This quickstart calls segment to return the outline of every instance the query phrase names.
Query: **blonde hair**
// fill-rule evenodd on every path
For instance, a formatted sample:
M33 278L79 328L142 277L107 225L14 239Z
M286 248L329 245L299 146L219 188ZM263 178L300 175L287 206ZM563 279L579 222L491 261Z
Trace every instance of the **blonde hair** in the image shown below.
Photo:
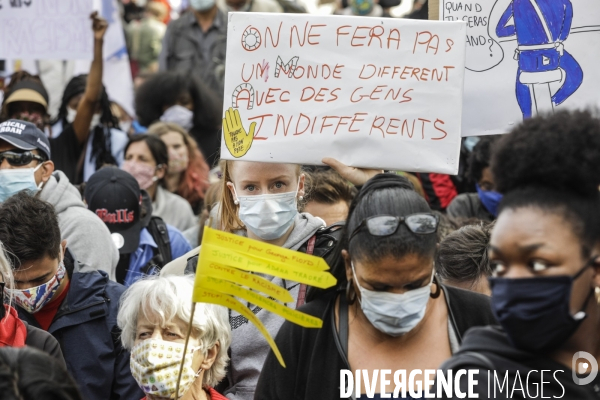
M225 377L227 364L229 359L227 352L231 342L231 331L227 308L212 304L191 302L194 285L194 276L189 276L162 275L146 277L137 281L129 287L121 297L117 323L122 332L121 341L125 349L130 350L135 344L138 318L142 315L149 319L158 317L159 326L165 326L176 318L189 323L193 303L196 308L192 325L192 336L199 339L202 352L206 356L209 350L219 343L219 351L210 369L206 370L203 379L203 384L214 386Z
M223 230L227 232L232 232L236 230L245 229L245 226L239 218L238 211L239 205L235 204L229 188L227 184L229 182L233 182L231 172L234 160L227 160L222 163L221 200L219 213L220 227ZM305 182L304 186L305 198L307 196L310 180L310 176L302 170L302 165L296 165L296 173L298 178L304 173L305 175ZM300 210L304 207L303 206L300 201L298 206Z

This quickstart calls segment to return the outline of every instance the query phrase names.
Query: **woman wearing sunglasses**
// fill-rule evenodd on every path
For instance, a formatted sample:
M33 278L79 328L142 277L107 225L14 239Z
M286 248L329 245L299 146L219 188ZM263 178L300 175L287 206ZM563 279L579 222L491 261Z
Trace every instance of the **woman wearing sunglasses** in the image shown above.
M491 234L489 260L495 276L490 279L492 308L501 326L473 329L466 337L460 352L445 365L443 369L458 368L479 369L479 385L474 388L481 398L522 398L598 399L600 384L598 369L600 362L600 212L600 119L584 111L563 112L527 120L500 141L494 150L491 167L499 191L504 194L498 218ZM488 372L502 380L507 376L509 391L487 385Z
M375 399L394 392L393 370L406 370L407 377L413 369L435 369L456 351L466 330L474 326L492 324L493 318L487 298L479 294L441 285L435 276L433 261L436 248L436 233L438 220L422 197L417 194L406 177L382 173L365 184L351 206L346 228L345 247L342 253L345 263L347 282L345 291L324 296L306 305L302 310L323 319L322 329L308 329L286 322L280 330L276 340L287 367L281 367L272 352L267 358L257 388L256 399L329 399L340 398L340 370L367 370L371 378L374 370L390 369L392 373L382 391L378 376L375 380ZM423 386L407 387L417 399L423 394ZM354 393L354 398L365 398L365 385L361 381L361 393Z

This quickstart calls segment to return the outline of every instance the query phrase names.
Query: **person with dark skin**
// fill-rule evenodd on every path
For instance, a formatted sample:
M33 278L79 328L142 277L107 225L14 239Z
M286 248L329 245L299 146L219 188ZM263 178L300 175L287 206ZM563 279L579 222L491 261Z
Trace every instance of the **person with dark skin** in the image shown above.
M282 326L275 340L286 363L284 369L271 351L267 357L256 390L255 399L331 399L340 397L340 373L342 369L367 370L371 377L374 370L422 370L434 368L457 351L463 334L469 327L485 325L494 322L487 297L478 294L441 285L435 276L434 259L437 239L436 232L438 221L425 200L416 193L407 178L392 174L379 174L365 184L351 205L344 235L342 255L345 266L345 290L321 296L300 309L323 320L322 329L308 329L286 322ZM381 385L379 376L374 384L377 400L394 391L394 383ZM420 396L419 383L409 388L412 396ZM362 389L362 393L353 393L357 398L367 398Z
M474 393L484 398L515 398L521 396L533 397L542 390L544 398L597 399L600 379L597 375L597 364L600 360L600 338L597 333L600 328L600 195L598 189L600 182L600 120L587 111L562 111L543 117L537 117L525 121L499 142L492 157L491 168L498 190L504 194L498 218L491 234L489 258L494 275L490 280L492 308L501 326L474 329L466 335L461 351L443 365L442 369L478 369L479 384L474 385ZM495 374L502 380L507 375L509 389L488 388L487 374ZM467 388L466 380L461 380L461 388ZM582 363L582 352L588 353Z
M494 179L491 172L490 161L492 148L499 138L498 135L482 137L475 146L469 158L469 165L467 175L468 179L475 185L477 193L463 193L455 197L449 205L447 209L447 214L454 218L476 218L485 221L492 221L496 218L497 214L498 205L502 197L496 190Z
M77 107L77 113L71 125L57 137L52 137L52 131L49 125L49 117L47 113L48 96L40 78L24 73L19 74L19 80L13 80L7 88L0 116L0 122L10 119L19 119L35 123L43 131L47 129L50 137L50 144L56 169L64 172L72 183L77 181L77 164L90 134L90 125L102 93L103 55L104 36L108 27L107 21L94 12L91 16L94 41L94 55L84 93Z

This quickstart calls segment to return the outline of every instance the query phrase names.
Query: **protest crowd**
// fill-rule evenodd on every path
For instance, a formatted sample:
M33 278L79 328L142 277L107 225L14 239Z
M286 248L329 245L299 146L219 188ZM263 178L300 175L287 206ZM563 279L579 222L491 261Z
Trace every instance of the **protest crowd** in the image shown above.
M456 175L421 169L355 168L330 155L315 165L225 157L226 139L239 115L227 107L226 68L239 60L227 58L229 12L280 13L283 22L291 15L306 14L421 20L428 19L428 0L108 0L117 19L95 10L86 22L94 44L89 70L74 74L73 60L0 60L0 298L0 400L212 399L249 400L404 398L525 398L600 399L600 210L600 115L592 108L561 109L526 118L502 134L459 137ZM255 273L264 284L286 294L286 306L322 320L320 329L298 325L261 306L242 299L251 316L219 303L193 302L208 228L324 259L337 283L327 289L263 273ZM113 84L106 44L109 28L117 23L125 45L125 73L132 84L127 105ZM408 378L412 371L436 370L455 384L454 393L436 391L439 381ZM257 319L282 353L276 353L256 325ZM262 120L243 133L257 140ZM458 370L478 372L478 383L473 384L468 373L451 375ZM398 393L398 370L406 371L406 383ZM576 358L587 359L584 369L576 367ZM490 394L490 385L507 384ZM314 148L296 148L295 152L312 152Z

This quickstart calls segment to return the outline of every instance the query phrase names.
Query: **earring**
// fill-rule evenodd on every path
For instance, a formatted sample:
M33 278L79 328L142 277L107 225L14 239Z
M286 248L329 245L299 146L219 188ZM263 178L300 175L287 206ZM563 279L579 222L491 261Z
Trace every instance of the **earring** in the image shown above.
M235 199L237 200L234 200L234 204L237 205L239 205L239 200Z
M595 296L598 304L600 304L600 287L595 287Z
M346 298L349 305L351 305L355 302L356 298L356 292L354 291L354 287L351 280L347 282L346 293Z
M301 195L300 197L299 195L299 201L303 201L304 199L305 198Z

